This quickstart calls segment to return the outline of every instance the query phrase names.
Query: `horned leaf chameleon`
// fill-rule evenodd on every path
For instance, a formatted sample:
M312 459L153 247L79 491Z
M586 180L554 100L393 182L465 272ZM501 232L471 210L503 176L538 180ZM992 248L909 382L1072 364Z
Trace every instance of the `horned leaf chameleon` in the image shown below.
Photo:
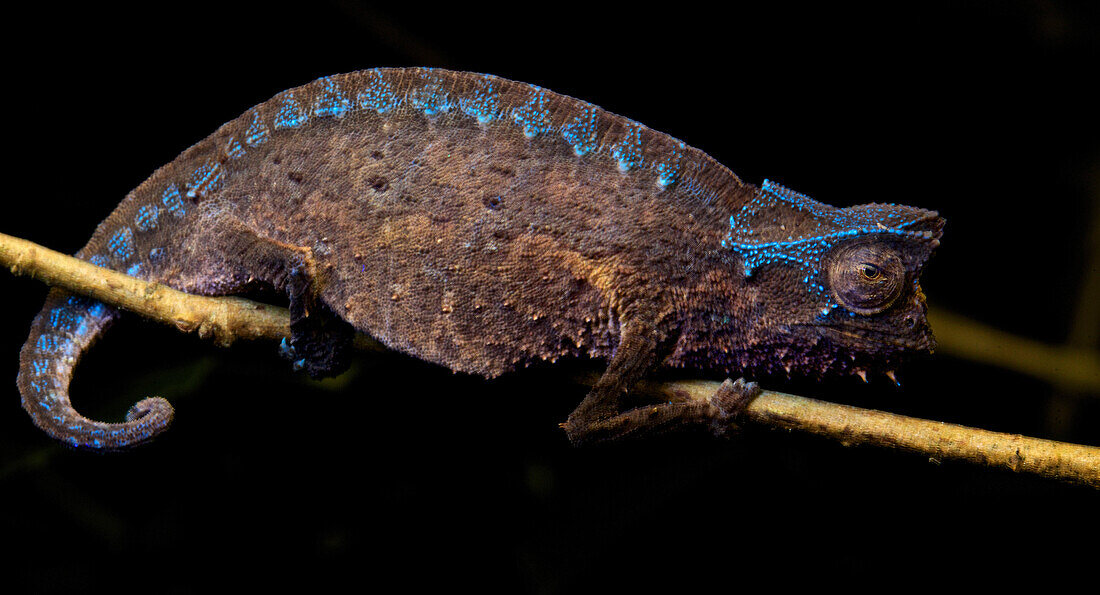
M367 333L394 349L458 371L495 377L529 361L581 355L609 359L606 371L562 427L576 444L695 425L720 433L759 390L752 382L727 382L710 401L636 406L630 389L657 366L704 367L740 374L787 372L821 376L891 370L901 358L933 348L918 276L942 234L943 220L935 212L888 203L835 208L771 182L749 185L703 152L665 134L585 102L534 86L481 74L419 68L376 69L326 77L281 93L227 123L154 173L125 197L77 256L90 262L196 294L223 295L263 286L289 295L293 334L282 348L296 366L316 376L338 373L347 366L349 340L355 330ZM94 422L75 411L67 394L73 369L82 354L119 314L109 305L52 289L22 349L18 382L24 406L41 429L70 445L90 449L117 449L147 441L168 427L173 410L165 399L147 398L134 405L123 423Z

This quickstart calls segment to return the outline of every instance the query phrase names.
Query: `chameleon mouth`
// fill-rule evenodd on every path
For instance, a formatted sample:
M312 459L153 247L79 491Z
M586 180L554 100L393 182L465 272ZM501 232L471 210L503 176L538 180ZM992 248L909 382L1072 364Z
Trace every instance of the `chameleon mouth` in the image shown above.
M935 346L935 342L930 332L923 333L916 337L901 336L863 327L847 326L843 327L820 325L806 325L815 327L824 336L844 345L867 343L899 350L906 350L931 352Z

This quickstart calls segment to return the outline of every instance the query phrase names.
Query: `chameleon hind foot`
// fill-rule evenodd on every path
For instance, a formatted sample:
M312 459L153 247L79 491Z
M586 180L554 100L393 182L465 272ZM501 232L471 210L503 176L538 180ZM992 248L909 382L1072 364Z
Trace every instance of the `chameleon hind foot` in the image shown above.
M585 398L562 425L573 445L627 438L655 435L683 428L706 429L718 436L727 436L736 431L734 421L744 409L760 392L759 386L741 379L734 381L727 379L708 400L674 401L641 406L621 411L627 391L635 385L646 370L659 360L660 347L657 334L648 326L640 324L625 325L618 349L604 374Z
M574 445L661 434L688 426L707 429L714 436L728 438L739 432L737 420L747 407L762 391L756 383L739 379L735 381L727 379L708 400L694 400L664 403L634 408L618 414L600 416L574 412L565 423L560 424Z
M295 370L304 370L313 378L339 375L349 367L355 328L331 312L314 294L312 280L301 267L295 267L289 272L287 290L290 298L291 334L289 341L285 338L280 347L281 354L292 362Z

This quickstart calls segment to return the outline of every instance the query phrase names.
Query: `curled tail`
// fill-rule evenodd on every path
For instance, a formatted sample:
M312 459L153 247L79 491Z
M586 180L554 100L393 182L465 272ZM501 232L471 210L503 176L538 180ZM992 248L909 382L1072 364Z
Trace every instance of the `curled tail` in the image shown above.
M157 397L143 399L130 409L123 423L108 423L93 421L83 416L72 407L68 391L74 369L82 354L116 318L117 310L93 299L77 296L54 288L48 295L45 305L32 324L31 332L21 351L18 383L23 405L38 426L52 436L74 447L107 450L128 447L148 440L166 429L173 417L173 409L166 399Z

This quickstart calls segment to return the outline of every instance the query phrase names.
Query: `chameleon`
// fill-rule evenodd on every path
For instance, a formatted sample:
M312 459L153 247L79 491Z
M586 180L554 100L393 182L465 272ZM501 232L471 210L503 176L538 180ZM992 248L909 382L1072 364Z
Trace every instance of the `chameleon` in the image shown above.
M708 154L666 134L578 99L491 75L426 68L379 68L319 78L253 107L186 150L127 194L75 256L92 263L198 295L228 295L265 287L288 296L292 331L280 351L313 377L336 374L348 367L350 339L358 330L396 350L461 372L492 378L534 361L583 356L607 360L607 368L562 426L571 442L580 444L694 427L722 434L760 391L755 382L727 380L709 401L638 403L636 385L658 367L703 368L744 375L786 373L821 378L893 370L900 360L935 346L918 277L941 238L944 220L934 211L884 202L835 208L766 179L760 186L744 182ZM94 421L76 412L69 398L69 383L80 356L120 316L114 307L54 288L34 321L21 355L17 382L24 407L38 427L65 444L81 449L116 450L146 442L169 427L173 407L159 396L141 400L117 423Z

